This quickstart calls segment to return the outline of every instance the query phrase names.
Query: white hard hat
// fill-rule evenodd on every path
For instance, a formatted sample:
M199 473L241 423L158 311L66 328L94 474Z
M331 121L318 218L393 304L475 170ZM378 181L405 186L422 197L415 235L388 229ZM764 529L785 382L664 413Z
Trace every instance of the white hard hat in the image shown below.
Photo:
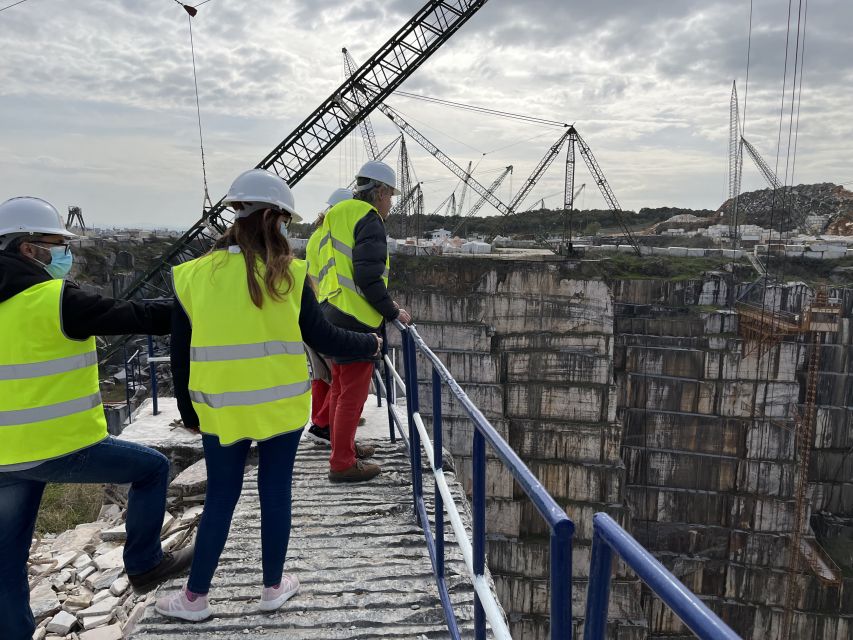
M253 169L240 174L233 182L226 196L222 201L226 204L231 204L236 202L269 204L291 214L293 222L301 222L303 218L295 211L295 201L292 193L286 182L278 175L262 169ZM237 211L238 217L245 217L260 208L250 208L243 212Z
M35 197L25 196L12 198L0 204L0 249L5 249L9 242L18 237L28 235L59 235L70 238L76 237L76 234L70 232L65 228L60 215L56 208L45 200Z
M391 187L393 191L394 195L400 195L400 191L397 188L395 171L390 166L383 162L379 161L369 161L363 165L356 175L355 178L367 178ZM357 186L354 191L365 190L364 188L360 189Z
M330 195L326 202L330 207L335 205L345 200L352 199L353 195L352 190L345 188L338 188Z

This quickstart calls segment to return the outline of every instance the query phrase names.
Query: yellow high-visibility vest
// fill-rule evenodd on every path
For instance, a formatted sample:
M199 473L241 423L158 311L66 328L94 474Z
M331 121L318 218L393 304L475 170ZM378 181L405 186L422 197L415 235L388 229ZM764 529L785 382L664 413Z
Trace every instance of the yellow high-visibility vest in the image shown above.
M368 327L377 328L383 323L383 317L366 299L354 280L353 251L355 244L354 231L357 224L361 219L375 211L374 207L367 202L351 199L342 201L331 208L327 213L320 229L321 233L318 243L319 262L322 266L318 272L320 300L327 301L341 311L351 316ZM387 288L390 263L388 254L386 249L385 268L382 279Z
M324 234L321 226L316 229L309 238L306 247L306 251L307 273L316 288L319 288L319 275L321 266L320 264L319 245L321 238ZM323 301L318 298L319 303Z
M243 439L263 440L303 427L308 420L310 409L310 381L299 322L302 293L306 276L306 262L294 259L289 267L294 285L279 302L268 296L262 283L264 265L260 265L263 308L254 305L249 294L244 255L222 249L175 267L173 273L175 292L192 325L189 394L199 418L201 431L218 436L224 446Z
M96 345L94 337L83 340L69 339L62 331L60 310L64 281L56 279L34 285L0 304L0 434L0 466L49 460L86 448L106 438L108 434L99 388Z

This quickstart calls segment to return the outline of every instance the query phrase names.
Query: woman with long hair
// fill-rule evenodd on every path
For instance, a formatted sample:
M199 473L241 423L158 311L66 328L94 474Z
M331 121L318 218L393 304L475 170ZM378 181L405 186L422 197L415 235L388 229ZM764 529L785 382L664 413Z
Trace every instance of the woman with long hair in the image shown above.
M246 459L253 441L258 443L258 488L260 500L263 580L260 610L275 611L300 589L297 577L283 572L291 525L291 484L296 451L311 408L311 383L302 342L325 354L368 358L379 353L381 341L377 335L341 330L326 322L308 280L305 261L293 259L286 231L291 221L300 221L290 189L280 177L257 168L239 175L224 201L235 209L235 222L206 255L173 268L174 287L179 305L175 305L171 359L178 407L185 424L201 430L208 478L205 506L197 534L195 555L187 585L178 592L157 599L156 610L163 615L197 622L213 615L206 596L227 538L233 512L241 492Z

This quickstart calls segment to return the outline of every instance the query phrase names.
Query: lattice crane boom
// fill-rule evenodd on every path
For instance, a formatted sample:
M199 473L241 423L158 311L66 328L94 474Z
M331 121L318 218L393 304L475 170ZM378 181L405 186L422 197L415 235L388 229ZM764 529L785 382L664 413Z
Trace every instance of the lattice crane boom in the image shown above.
M487 0L428 0L408 22L346 80L256 166L276 172L292 186L302 178L357 126L359 122L389 95L463 25L486 4ZM123 298L171 295L171 278L169 272L172 265L199 256L225 230L230 221L226 206L220 200L203 213L202 217L164 254L161 262L132 283L122 294ZM356 95L359 85L369 88L368 99L360 106Z
M773 171L752 144L748 142L745 138L741 137L742 144L754 162L769 186L774 189L781 189L782 185Z
M598 187L608 207L614 214L620 226L627 237L629 242L638 256L642 255L638 244L634 235L630 230L625 221L624 217L624 213L589 147L577 131L572 126L571 128L574 132L574 138L582 157Z
M417 200L417 195L421 188L420 183L415 183L408 191L403 194L398 203L394 205L389 212L389 216L401 213L401 210L411 207L413 210Z
M455 235L457 231L461 228L468 219L476 215L476 214L486 202L486 198L482 195L467 213L463 219L459 221L450 234ZM513 166L511 165L505 168L495 179L488 188L488 192L493 194L500 186L504 180L513 170Z
M571 134L573 130L570 126L549 149L540 161L511 202L508 208L511 213L516 211L517 209L533 188L544 173L550 166Z
M738 98L736 86L736 82L733 81L730 103L730 127L729 150L729 199L734 199L740 194L741 166L741 160L742 156Z
M512 213L508 206L493 194L488 193L488 189L481 184L474 178L401 117L398 113L386 104L381 104L377 107L398 127L438 160L461 180L466 183L476 192L504 215L508 215Z
M469 182L470 178L472 174L472 168L473 162L469 160L468 166L466 172L468 179L464 180L460 197L457 204L457 208L454 215L462 215L464 208L464 204L466 199Z
M359 123L359 128L362 134L366 151L371 160L376 160L379 152L373 126L369 115L366 115ZM345 68L347 78L352 77L356 72L357 66L346 48L342 48ZM355 91L355 97L360 109L364 109L365 101L362 91Z

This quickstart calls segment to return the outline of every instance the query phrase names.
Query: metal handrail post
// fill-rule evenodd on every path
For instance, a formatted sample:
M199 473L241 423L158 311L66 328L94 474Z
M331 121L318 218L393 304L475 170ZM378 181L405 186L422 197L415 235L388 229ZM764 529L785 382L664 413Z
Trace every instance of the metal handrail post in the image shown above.
M672 610L697 637L703 640L740 640L739 636L695 595L690 591L648 551L606 513L600 512L593 515L594 538L596 536L624 561L653 592L660 599ZM600 593L602 587L596 586ZM594 585L591 580L590 589Z
M472 457L473 497L473 556L474 574L478 577L483 576L485 572L485 503L486 463L485 440L481 432L475 428L473 436ZM475 593L474 614L475 640L486 640L486 619L484 610L478 594Z
M554 526L551 534L550 545L551 631L551 640L572 640L572 577L573 573L572 560L572 540L574 532L574 527L570 521L565 520Z
M148 343L149 371L151 386L152 403L153 415L158 415L158 390L156 372L156 365L150 361L154 356L154 345L152 336L148 335L147 339Z
M595 528L593 538L585 619L584 640L604 640L606 632L609 603L609 596L612 567L612 550L602 538L599 532Z
M410 423L412 427L412 458L416 513L418 520L422 519L421 514L417 507L418 501L423 499L423 493L421 437L414 421L414 415L419 413L419 389L417 369L417 354L414 341L410 339L408 343L409 353L409 369L411 373L411 381L412 391L411 398L412 404L410 410ZM426 520L420 523L422 527L428 530L430 524Z
M410 445L409 453L412 477L412 490L413 510L416 517L420 522L420 517L418 509L418 498L421 493L419 485L420 481L420 436L415 425L414 418L418 393L417 384L417 369L414 363L414 353L413 342L407 331L402 333L404 366L406 384L407 414L409 430L408 437Z
M443 469L442 415L441 411L442 389L442 380L433 366L432 371L433 434L433 447L434 471ZM445 574L444 559L444 505L437 481L434 482L434 498L435 506L434 511L437 566L437 575L442 580Z
M388 414L389 428L389 436L392 444L396 443L396 432L393 414L392 405L396 404L396 384L392 377L389 367L385 358L389 351L386 327L383 323L382 331L383 345L381 351L382 355L384 378L386 393L386 405Z

